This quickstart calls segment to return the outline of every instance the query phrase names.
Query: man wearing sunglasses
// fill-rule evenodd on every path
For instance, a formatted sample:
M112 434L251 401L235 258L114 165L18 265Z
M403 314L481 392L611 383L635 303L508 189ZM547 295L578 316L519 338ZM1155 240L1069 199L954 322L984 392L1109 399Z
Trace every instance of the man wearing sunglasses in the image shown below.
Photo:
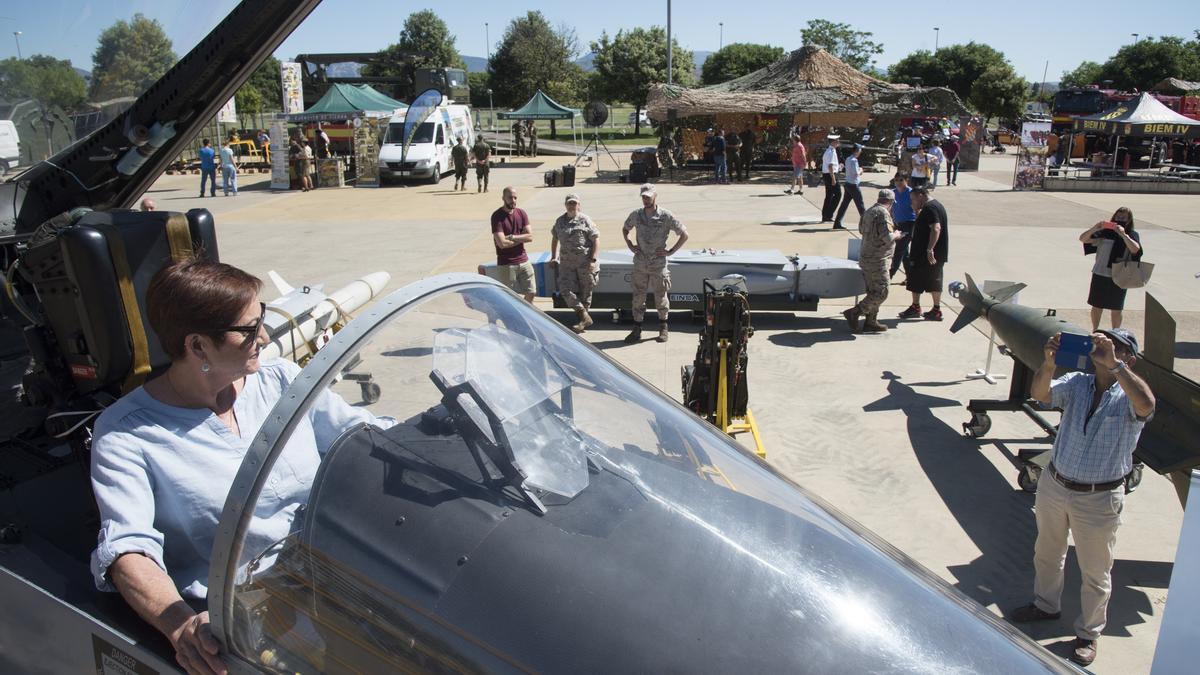
M1132 455L1145 422L1153 415L1156 400L1147 383L1132 371L1139 345L1133 333L1122 328L1092 333L1094 374L1075 371L1053 380L1061 333L1055 335L1045 344L1044 359L1033 380L1031 393L1040 403L1063 410L1049 465L1038 481L1035 509L1038 531L1034 556L1035 575L1034 601L1013 611L1010 619L1019 623L1060 619L1068 531L1074 540L1081 577L1081 613L1074 623L1076 637L1070 659L1084 666L1091 664L1097 655L1097 641L1105 626L1117 529L1120 525L1125 489L1125 477L1132 469Z

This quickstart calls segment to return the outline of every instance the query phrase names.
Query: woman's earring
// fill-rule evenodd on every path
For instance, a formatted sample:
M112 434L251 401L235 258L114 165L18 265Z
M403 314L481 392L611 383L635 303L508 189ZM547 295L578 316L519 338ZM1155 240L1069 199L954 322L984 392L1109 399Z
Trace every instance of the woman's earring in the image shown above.
M206 373L210 372L211 368L210 364L207 362L203 362L201 366L201 371L202 373Z

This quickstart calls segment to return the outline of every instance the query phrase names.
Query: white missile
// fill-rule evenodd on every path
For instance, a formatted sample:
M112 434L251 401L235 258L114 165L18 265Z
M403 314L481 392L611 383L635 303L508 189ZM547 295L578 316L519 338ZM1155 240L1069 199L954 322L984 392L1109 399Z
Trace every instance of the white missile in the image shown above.
M332 336L334 324L340 319L349 321L349 315L366 304L380 293L390 280L390 274L380 271L365 276L328 295L322 292L322 286L293 288L272 270L268 275L283 295L268 304L264 323L270 339L260 352L260 358L265 359L280 357L295 359L301 358L323 346Z

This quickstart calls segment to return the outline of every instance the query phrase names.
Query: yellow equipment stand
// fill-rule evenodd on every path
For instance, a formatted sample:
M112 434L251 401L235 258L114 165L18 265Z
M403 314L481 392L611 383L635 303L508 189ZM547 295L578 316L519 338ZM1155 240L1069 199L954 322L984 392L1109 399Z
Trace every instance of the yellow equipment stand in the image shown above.
M715 416L715 425L730 436L747 431L751 432L755 445L755 453L761 458L766 458L766 452L751 410L747 407L745 419L729 419L728 413L727 350L729 340L723 339L718 342L720 360L717 398Z

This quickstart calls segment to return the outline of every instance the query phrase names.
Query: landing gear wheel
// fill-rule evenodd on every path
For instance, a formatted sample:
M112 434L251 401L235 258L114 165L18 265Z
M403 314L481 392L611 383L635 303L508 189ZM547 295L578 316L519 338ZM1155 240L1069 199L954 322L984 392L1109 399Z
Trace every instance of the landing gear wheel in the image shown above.
M1029 463L1021 467L1017 480L1018 484L1022 490L1028 493L1035 493L1037 489L1037 485L1042 471L1041 467L1033 463Z
M991 427L991 421L990 416L985 413L973 413L971 420L963 425L964 435L970 438L979 438L987 434Z
M364 402L368 404L373 404L379 401L381 397L381 387L377 383L371 382L362 382L360 385L361 395Z

